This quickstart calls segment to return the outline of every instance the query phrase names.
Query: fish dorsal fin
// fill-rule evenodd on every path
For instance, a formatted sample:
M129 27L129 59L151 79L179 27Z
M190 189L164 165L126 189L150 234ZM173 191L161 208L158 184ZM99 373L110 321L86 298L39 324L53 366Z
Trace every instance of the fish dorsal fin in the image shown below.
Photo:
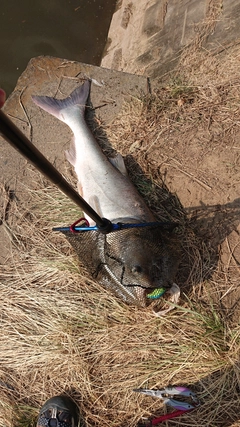
M123 176L128 176L128 175L124 161L122 155L118 153L114 158L109 158L109 160L113 166L121 172Z

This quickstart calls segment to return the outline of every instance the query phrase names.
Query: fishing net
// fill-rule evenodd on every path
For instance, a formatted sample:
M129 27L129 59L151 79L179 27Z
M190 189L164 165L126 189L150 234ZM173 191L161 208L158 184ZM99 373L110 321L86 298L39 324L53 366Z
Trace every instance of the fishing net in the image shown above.
M158 226L150 226L144 227L122 229L105 234L100 231L84 231L77 233L72 229L64 232L66 236L78 255L81 261L90 273L92 277L106 288L122 298L125 302L143 307L147 305L147 296L156 289L159 297L162 288L171 287L179 262L179 247L175 238L171 237L171 233ZM16 148L69 197L91 218L98 224L100 219L100 227L102 220L91 207L69 184L63 177L1 110L0 113L0 131L5 138L9 142ZM89 89L89 81L84 87L84 91ZM63 101L53 101L59 106Z
M162 287L166 288L171 287L179 264L180 256L180 247L179 242L175 233L164 230L158 226L146 226L148 227L131 228L113 231L107 234L103 234L98 231L86 231L75 233L68 231L62 231L76 252L81 262L96 281L122 299L126 303L144 307L150 302L145 296L154 289Z

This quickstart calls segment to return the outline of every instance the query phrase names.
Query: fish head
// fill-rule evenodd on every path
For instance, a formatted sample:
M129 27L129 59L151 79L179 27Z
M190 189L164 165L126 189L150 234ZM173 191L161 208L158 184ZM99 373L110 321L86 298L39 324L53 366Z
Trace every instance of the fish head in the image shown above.
M171 287L173 283L180 259L181 252L179 243L175 235L167 232L159 227L146 226L119 230L105 234L94 231L79 233L63 232L75 250L84 266L87 268L92 277L110 291L122 299L124 302L141 307L145 307L152 302L147 296L156 289L163 288L167 289Z
M145 299L145 305L147 304L146 295L153 290L159 288L169 289L172 285L180 259L180 249L176 241L176 237L158 227L141 227L137 228L132 228L110 233L107 237L108 246L106 252L108 255L108 265L120 284L129 291L136 300L141 300L141 305Z
M124 266L124 273L125 281L130 284L144 288L147 290L162 287L168 287L171 280L171 259L166 243L157 245L153 244L150 240L143 239L143 235L137 236L132 235L127 241L127 246L123 250L121 256Z

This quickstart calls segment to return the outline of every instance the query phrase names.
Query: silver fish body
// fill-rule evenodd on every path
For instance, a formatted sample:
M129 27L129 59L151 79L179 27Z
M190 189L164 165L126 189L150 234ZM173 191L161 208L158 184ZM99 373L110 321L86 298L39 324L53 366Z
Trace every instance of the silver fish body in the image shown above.
M114 159L108 159L103 153L85 121L85 106L90 92L90 81L86 80L82 86L74 90L69 97L62 100L48 97L34 96L33 99L36 104L68 125L74 134L74 139L71 149L66 153L67 158L74 167L78 180L78 190L81 195L102 218L106 218L113 222L153 222L155 218L128 177L124 162L120 154ZM83 253L89 252L89 257L84 259L86 265L89 265L92 275L106 287L114 291L127 302L142 306L147 305L146 293L155 288L172 286L179 261L179 252L174 238L174 244L170 236L160 230L150 230L146 227L137 230L133 228L126 231L117 231L104 236L93 235L92 242L88 239L89 251ZM85 245L84 241L79 242L75 236L67 236L80 257L81 248ZM87 218L92 225L92 218Z
M89 96L90 86L90 82L88 79L82 86L78 88L67 98L63 100L58 100L51 98L34 96L33 99L36 104L58 118L70 127L74 135L73 145L66 154L67 158L74 167L78 180L78 191L99 215L112 221L118 218L131 218L140 221L153 221L154 217L133 185L128 178L122 157L120 155L111 162L103 153L85 121L85 105ZM92 225L94 223L91 219L87 218Z

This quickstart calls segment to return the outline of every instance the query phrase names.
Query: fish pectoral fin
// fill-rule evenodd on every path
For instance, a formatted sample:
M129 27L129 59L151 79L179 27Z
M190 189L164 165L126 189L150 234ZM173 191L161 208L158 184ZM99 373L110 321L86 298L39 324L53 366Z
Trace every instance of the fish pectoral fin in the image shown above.
M83 197L83 191L82 186L79 181L77 184L78 193L81 194L79 195Z
M88 202L89 202L90 205L101 218L103 218L103 214L100 206L99 199L96 195L94 195L90 197Z
M117 169L119 170L122 175L127 176L129 176L128 175L124 161L122 155L118 153L115 157L111 158L109 158L110 163Z
M70 144L69 150L67 150L65 151L65 155L70 164L72 164L74 167L76 163L76 151L75 140L73 139Z

